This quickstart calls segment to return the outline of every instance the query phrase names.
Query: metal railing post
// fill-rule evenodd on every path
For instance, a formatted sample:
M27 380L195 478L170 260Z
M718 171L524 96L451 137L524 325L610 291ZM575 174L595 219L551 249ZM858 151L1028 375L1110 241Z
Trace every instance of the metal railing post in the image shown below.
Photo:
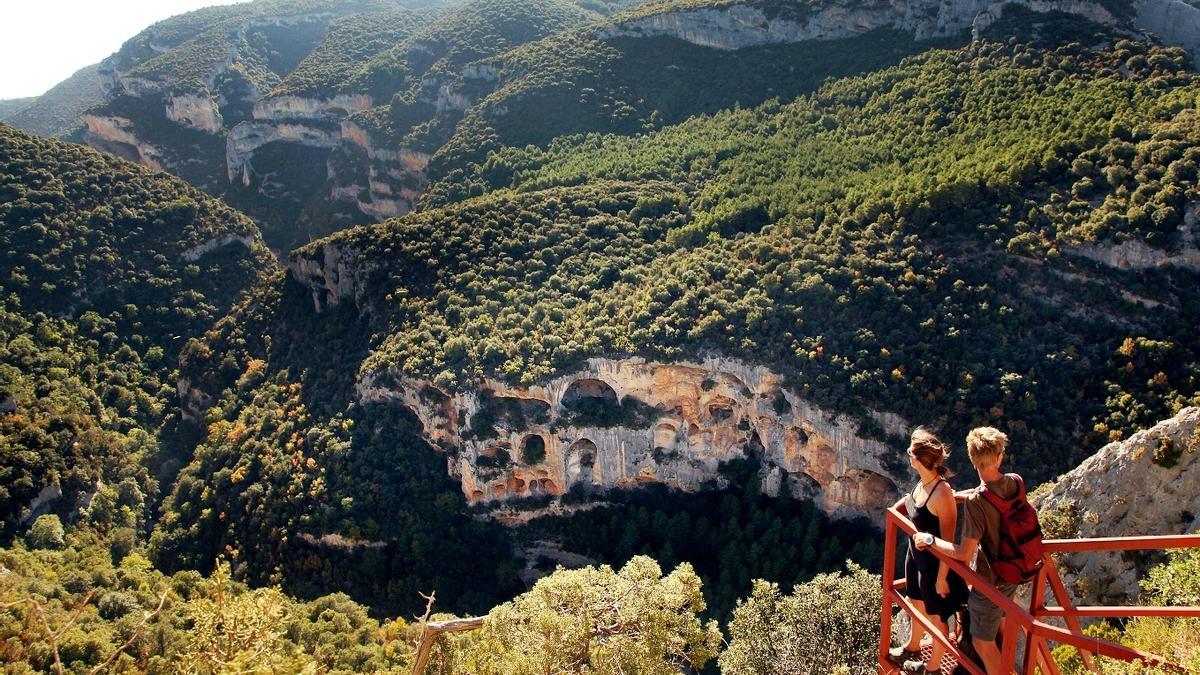
M888 662L888 652L891 643L892 615L893 604L891 599L892 589L895 573L897 536L896 524L889 510L885 520L885 534L882 593L881 632L878 654L881 665Z

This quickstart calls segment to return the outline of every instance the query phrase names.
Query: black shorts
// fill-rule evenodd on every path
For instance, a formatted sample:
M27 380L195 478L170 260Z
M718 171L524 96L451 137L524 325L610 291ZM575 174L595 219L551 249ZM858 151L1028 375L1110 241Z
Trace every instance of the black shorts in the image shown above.
M941 596L936 591L936 584L940 561L931 553L915 550L910 543L905 562L906 594L910 599L923 601L926 614L937 616L945 620L964 607L968 594L968 590L965 581L958 575L952 571L948 573L947 578L950 589L948 596Z

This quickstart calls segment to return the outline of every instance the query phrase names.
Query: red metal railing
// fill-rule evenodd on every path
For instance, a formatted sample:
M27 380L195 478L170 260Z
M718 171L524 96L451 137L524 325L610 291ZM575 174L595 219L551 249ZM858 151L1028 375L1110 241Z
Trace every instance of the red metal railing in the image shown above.
M989 598L1002 610L1004 617L1000 638L1003 673L1017 672L1017 639L1024 638L1025 650L1019 673L1033 675L1035 667L1044 675L1061 675L1051 655L1050 642L1077 647L1086 667L1094 671L1093 656L1097 654L1126 661L1137 661L1183 672L1183 668L1158 656L1083 634L1079 621L1080 617L1200 617L1200 607L1120 606L1076 607L1071 601L1052 557L1052 553L1190 548L1200 548L1199 535L1123 537L1068 540L1046 540L1045 545L1045 565L1033 581L1027 609L1004 595L963 563L932 549L928 549L968 583ZM896 551L900 532L909 537L917 531L914 524L896 508L887 510L885 529L885 550L879 658L882 673L894 673L898 668L888 660L894 607L899 605L913 618L914 631L918 625L947 648L947 653L973 675L987 675L982 669L963 656L956 643L936 629L901 593L905 582L895 579ZM1057 607L1045 607L1047 583L1057 603ZM1047 619L1065 621L1066 628L1047 623Z

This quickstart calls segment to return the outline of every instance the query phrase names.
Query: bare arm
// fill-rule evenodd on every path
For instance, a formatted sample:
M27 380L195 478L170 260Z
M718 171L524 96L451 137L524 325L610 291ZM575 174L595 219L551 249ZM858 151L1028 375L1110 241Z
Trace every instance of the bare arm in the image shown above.
M979 539L964 537L962 542L957 544L942 538L935 538L933 545L937 550L950 557L965 562L970 560L974 555L979 542ZM918 549L923 549L926 547L919 543L915 543Z
M948 486L943 489L939 488L935 493L935 499L930 508L939 519L940 539L949 542L953 542L957 523L957 507L953 493ZM939 584L946 581L949 571L949 566L944 562L940 562L937 578Z

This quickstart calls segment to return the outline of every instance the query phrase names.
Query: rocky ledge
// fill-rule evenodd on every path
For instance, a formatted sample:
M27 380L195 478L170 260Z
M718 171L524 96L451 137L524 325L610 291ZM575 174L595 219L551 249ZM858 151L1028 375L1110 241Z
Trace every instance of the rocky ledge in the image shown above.
M1200 408L1192 407L1180 411L1176 416L1120 442L1111 443L1050 485L1041 487L1030 499L1039 511L1047 537L1065 538L1184 534L1200 531ZM1157 558L1151 556L1103 552L1063 555L1059 566L1079 605L1128 603L1139 596L1139 580Z
M1200 272L1200 211L1200 205L1192 205L1186 211L1184 220L1179 227L1178 243L1171 251L1153 247L1138 239L1131 239L1118 244L1106 243L1091 243L1074 247L1069 251L1076 254L1115 269L1137 271L1166 268L1177 268Z

